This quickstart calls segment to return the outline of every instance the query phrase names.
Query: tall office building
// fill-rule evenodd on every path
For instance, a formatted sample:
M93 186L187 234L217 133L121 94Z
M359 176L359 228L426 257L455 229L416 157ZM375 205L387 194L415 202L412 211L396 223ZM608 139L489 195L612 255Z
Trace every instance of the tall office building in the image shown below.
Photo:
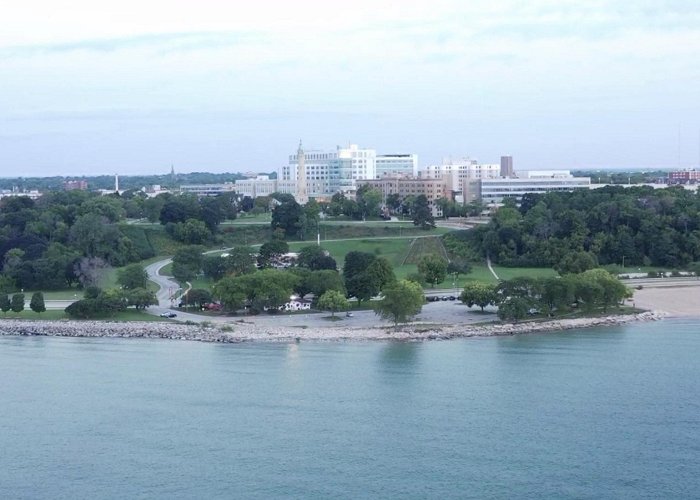
M288 164L282 167L280 174L280 190L285 189L288 184L294 181L299 182L302 162L305 170L306 191L307 197L320 198L328 198L338 191L353 195L356 190L356 180L372 179L376 177L376 151L372 149L362 149L355 145L351 145L346 148L337 147L335 151L321 151L317 150L299 151L294 155L290 155ZM296 194L298 190L294 190L291 194Z
M500 177L512 177L514 173L513 168L513 161L512 156L501 156L500 161Z
M417 176L418 168L418 158L416 154L389 154L385 155L378 155L376 158L376 178L382 178L388 176Z
M482 164L475 160L468 158L463 158L458 160L448 159L443 159L442 163L437 165L429 165L419 170L419 177L431 179L444 179L448 190L458 194L463 192L466 184L470 181L484 179L498 178L500 174L500 166L496 164ZM456 201L462 201L459 197Z

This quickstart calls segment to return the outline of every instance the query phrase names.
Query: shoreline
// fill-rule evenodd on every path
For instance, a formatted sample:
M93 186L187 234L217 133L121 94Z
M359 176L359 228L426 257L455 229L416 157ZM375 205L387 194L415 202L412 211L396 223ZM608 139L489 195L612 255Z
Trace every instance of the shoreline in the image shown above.
M641 321L655 321L670 317L666 312L648 311L635 314L511 323L466 324L446 325L412 323L400 326L396 329L389 327L362 328L332 327L317 329L289 327L262 327L249 323L236 322L221 326L206 326L151 322L73 321L69 320L49 321L5 320L0 321L0 336L39 336L89 338L145 338L227 343L256 342L337 341L401 340L406 341L445 340L456 338L504 336L564 331L573 329L620 325Z

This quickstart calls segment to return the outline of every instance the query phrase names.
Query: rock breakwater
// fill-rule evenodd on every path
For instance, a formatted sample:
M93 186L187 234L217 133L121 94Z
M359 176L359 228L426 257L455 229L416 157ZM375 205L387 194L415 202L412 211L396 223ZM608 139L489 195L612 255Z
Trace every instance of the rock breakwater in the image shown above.
M235 322L212 324L182 324L167 322L46 321L0 320L0 335L54 336L61 337L103 337L165 339L232 343L250 341L268 341L285 342L306 340L321 341L348 340L402 340L411 341L447 339L463 337L484 337L559 331L589 327L618 325L638 321L652 321L664 318L666 314L658 312L645 312L638 314L528 322L514 324L508 323L436 325L414 324L403 325L396 329L391 327L361 328L336 327L330 326L318 329L287 327L263 327L250 323Z

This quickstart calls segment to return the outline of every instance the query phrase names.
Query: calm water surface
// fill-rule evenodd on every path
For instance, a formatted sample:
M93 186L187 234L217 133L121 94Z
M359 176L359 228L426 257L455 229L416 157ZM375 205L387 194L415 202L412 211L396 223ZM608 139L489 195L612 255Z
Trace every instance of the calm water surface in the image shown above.
M329 343L218 345L169 341L0 337L0 498L380 498L698 498L700 493L700 322L667 321L656 323L554 334L417 343Z

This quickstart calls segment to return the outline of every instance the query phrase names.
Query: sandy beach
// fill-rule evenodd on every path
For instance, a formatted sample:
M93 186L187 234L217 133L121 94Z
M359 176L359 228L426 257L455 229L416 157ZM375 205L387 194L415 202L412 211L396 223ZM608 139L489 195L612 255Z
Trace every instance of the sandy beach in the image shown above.
M695 316L700 316L700 286L694 285L686 286L671 286L645 287L640 290L634 290L634 305L639 309L662 311L670 316L678 316L682 317Z

